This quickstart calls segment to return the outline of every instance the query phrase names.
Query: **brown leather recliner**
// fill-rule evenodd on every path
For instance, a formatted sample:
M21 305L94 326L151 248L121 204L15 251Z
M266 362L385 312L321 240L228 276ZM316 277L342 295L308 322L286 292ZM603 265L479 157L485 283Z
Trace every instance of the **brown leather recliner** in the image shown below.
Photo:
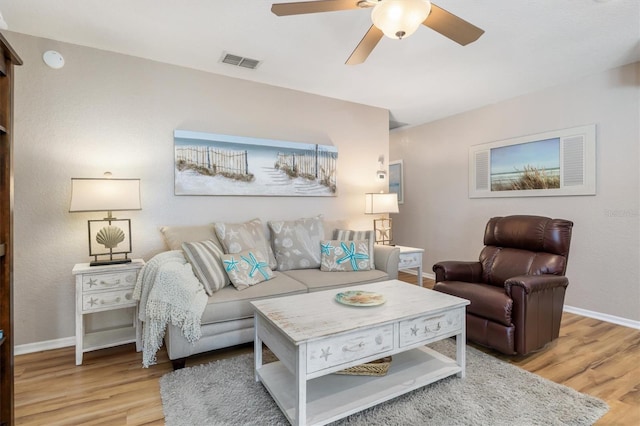
M505 354L527 354L538 349L558 337L566 288L569 282L565 275L573 225L572 221L536 216L518 216L492 217L487 224L484 237L484 247L477 262L448 261L436 263L433 267L436 277L435 290L470 300L466 316L467 340L495 349Z

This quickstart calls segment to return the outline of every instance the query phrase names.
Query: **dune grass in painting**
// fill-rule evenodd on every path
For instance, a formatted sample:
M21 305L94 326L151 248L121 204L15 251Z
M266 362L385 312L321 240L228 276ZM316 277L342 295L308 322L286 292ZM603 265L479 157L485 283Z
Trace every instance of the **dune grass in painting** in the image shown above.
M491 191L518 190L548 189L559 188L560 186L560 182L559 169L549 171L545 169L539 169L533 166L527 165L522 172L518 171L513 174L517 176L507 178L509 179L496 182L492 182Z
M558 138L544 140L507 146L491 149L491 191L511 191L545 189L555 189L560 188L560 142Z

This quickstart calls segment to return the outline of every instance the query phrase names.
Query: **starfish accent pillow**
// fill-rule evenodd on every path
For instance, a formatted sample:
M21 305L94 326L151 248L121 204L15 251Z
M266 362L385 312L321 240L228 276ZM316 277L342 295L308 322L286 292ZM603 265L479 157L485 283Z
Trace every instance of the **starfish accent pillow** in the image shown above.
M370 257L369 261L370 265L370 269L375 269L374 258L374 254L375 234L373 230L358 231L345 229L335 229L332 238L336 240L367 240L369 245L369 253Z
M366 240L325 240L321 242L321 271L338 272L366 271L371 269L370 260L369 242Z
M270 279L274 277L274 273L269 266L267 258L259 249L252 249L233 254L224 254L222 257L224 268L231 282L237 290L243 290L249 287Z

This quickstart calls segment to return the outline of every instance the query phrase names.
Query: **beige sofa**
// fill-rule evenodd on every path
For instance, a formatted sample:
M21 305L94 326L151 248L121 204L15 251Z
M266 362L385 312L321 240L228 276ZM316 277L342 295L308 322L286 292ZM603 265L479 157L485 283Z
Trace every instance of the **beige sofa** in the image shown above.
M209 298L201 320L202 337L194 344L188 342L179 328L169 324L164 340L169 357L172 361L174 369L182 368L189 356L253 341L254 335L252 301L266 298L297 294L330 289L335 289L393 279L398 277L399 249L392 246L374 245L374 261L375 269L356 272L324 272L319 269L300 269L281 271L274 271L275 277L269 280L267 285L256 285L240 291L230 285L218 290ZM208 239L217 239L213 225L169 227L161 228L169 250L180 250L183 242L198 241ZM326 239L330 239L334 229L340 223L328 222L324 226Z

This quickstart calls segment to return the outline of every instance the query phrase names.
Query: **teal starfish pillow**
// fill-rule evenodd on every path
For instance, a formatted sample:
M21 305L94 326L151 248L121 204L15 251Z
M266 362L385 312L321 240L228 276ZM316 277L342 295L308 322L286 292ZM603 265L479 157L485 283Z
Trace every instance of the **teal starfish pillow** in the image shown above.
M323 240L321 243L321 270L334 272L341 271L347 272L354 271L366 271L371 269L370 258L369 244L367 240L351 240L347 241L341 240Z
M251 249L232 254L223 254L222 259L224 268L232 284L239 290L243 290L254 285L273 278L274 274L269 265L267 257L259 249Z

